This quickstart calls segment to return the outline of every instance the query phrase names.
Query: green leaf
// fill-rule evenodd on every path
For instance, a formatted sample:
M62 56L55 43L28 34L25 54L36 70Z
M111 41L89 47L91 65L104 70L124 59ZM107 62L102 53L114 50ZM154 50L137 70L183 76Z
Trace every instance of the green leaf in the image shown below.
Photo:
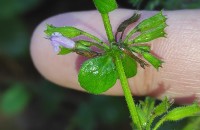
M197 118L191 117L188 121L187 125L186 123L183 129L184 130L198 130L200 125L200 117L195 117Z
M141 106L136 106L139 117L140 121L142 125L143 130L146 126L148 119L146 114L141 108Z
M65 55L72 52L73 50L74 49L67 48L60 46L60 50L58 54L59 55Z
M166 26L167 25L163 25L163 24L155 28L148 31L146 31L142 33L133 40L130 42L129 43L129 44L134 43L139 43L148 42L160 37L165 37L166 34L164 30Z
M162 67L162 65L163 61L162 61L156 57L151 54L147 52L143 52L145 53L142 53L143 57L157 69L160 67Z
M144 20L137 25L136 28L138 31L142 32L153 29L153 28L157 28L158 26L162 25L166 27L167 26L166 21L167 18L162 14L162 11L153 16L149 18Z
M103 55L92 59L90 59L84 62L80 69L78 76L78 79L81 86L83 88L89 92L93 94L99 94L104 92L110 88L116 83L117 77L117 72L115 69L115 65L114 65L112 57L111 57L107 55Z
M81 30L74 27L68 26L60 27L56 27L52 25L47 25L47 28L44 32L49 36L53 35L52 34L52 33L59 32L60 33L64 36L68 38L73 38L83 34L85 32Z
M93 1L95 5L95 6L100 13L102 14L106 14L118 8L118 6L116 0L93 0Z
M199 107L198 103L194 103L194 104L187 106L179 107L175 108L168 113L165 117L166 120L171 121L177 121L187 117L193 116L197 116L197 114L200 114L200 105Z
M154 108L153 113L155 117L159 116L165 113L165 111L166 113L169 108L170 108L171 104L168 99L167 96L161 103Z
M135 22L140 18L140 14L136 13L134 13L131 17L121 23L117 29L116 35L118 32L124 32L127 27L131 24Z
M125 73L127 78L130 78L136 75L137 73L137 63L134 59L127 55L123 53L121 56L122 63L124 68Z
M16 84L10 88L3 94L0 104L0 108L3 113L9 116L12 116L17 114L23 111L23 110L27 105L29 101L30 97L29 93L27 91L24 86L23 86L20 84Z
M155 99L148 97L147 98L146 96L145 101L140 101L138 106L137 104L137 110L139 114L140 118L141 121L143 125L143 129L146 129L147 127L147 125L150 125L148 124L152 122L149 120L151 118L153 109L154 109L155 101Z
M143 110L146 114L146 116L151 116L151 113L154 108L155 104L155 99L154 99L150 97L146 97L144 103L143 101L139 103L143 106L142 107Z

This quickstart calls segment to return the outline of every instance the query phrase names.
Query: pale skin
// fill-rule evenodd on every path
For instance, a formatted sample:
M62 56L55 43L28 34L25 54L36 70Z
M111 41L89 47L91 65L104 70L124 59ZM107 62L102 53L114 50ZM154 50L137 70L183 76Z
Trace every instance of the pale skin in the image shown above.
M195 100L199 101L200 95L200 14L200 10L182 10L178 11L164 11L164 14L168 16L167 24L170 25L166 28L167 38L160 38L148 43L152 46L152 51L158 56L165 61L162 68L158 71L152 67L148 67L145 70L138 66L138 74L134 77L129 79L129 83L133 95L148 95L160 98L167 96L174 99L179 103L190 103ZM74 26L90 33L102 39L106 42L106 35L100 15L97 11L88 11L84 12L78 12L61 14L61 15L54 16L42 22L36 29L32 37L30 51L31 49L31 55L34 63L39 72L48 80L60 86L78 90L84 91L80 86L77 79L78 69L83 60L83 58L74 53L63 56L59 56L54 52L49 40L45 39L44 31L47 23L56 26ZM133 10L119 9L110 13L111 22L113 27L113 32L115 32L117 27L122 21L128 18L133 14ZM114 86L103 94L112 95L123 95L119 80ZM157 12L145 11L141 11L142 16L140 20L134 24L131 25L129 29L133 28L138 22L155 14Z

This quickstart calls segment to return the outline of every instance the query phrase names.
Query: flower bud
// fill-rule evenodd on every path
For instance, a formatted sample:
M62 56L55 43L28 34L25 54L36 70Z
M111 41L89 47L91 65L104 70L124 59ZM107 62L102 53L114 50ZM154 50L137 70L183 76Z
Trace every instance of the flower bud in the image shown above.
M154 29L152 29L148 31L142 33L137 37L133 40L132 39L132 43L137 43L148 42L157 38L161 37L165 37L166 32L165 34L164 30L166 26L167 25L163 24L158 27Z
M147 52L145 52L142 54L145 59L150 63L157 69L160 67L162 67L162 65L163 61L162 61L151 54Z
M56 33L53 33L49 39L51 40L51 43L54 48L54 51L57 52L60 50L60 47L65 47L66 48L73 49L75 46L75 42L72 40L63 36L62 35L62 34L58 32L54 32Z
M144 20L140 23L138 24L136 28L137 28L138 31L143 32L157 27L158 26L162 25L160 24L165 24L165 27L167 26L166 23L165 23L167 18L161 13L163 12L160 12L155 15L149 18Z

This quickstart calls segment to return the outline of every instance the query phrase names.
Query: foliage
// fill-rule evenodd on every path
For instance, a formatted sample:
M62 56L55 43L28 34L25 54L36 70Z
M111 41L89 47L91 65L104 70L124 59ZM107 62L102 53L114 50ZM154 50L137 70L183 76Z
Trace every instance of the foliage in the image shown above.
M153 40L159 38L166 36L165 29L167 26L166 22L167 18L160 12L153 16L141 22L133 29L123 38L124 33L127 27L131 24L135 22L140 18L140 14L135 13L129 18L124 21L120 24L114 37L112 30L112 25L110 24L109 13L117 8L117 4L115 0L93 0L95 5L100 14L101 14L105 29L108 38L109 44L105 43L98 38L86 32L76 28L68 26L60 27L55 27L52 25L47 25L45 32L51 41L52 45L54 44L61 47L60 53L64 54L62 48L66 48L66 55L70 52L75 52L79 54L89 58L89 59L84 62L79 70L78 79L80 86L90 93L95 94L100 94L106 91L112 87L116 82L117 78L119 78L125 97L126 102L132 119L132 123L135 128L139 130L157 130L164 122L169 121L177 121L187 117L194 116L200 112L200 106L196 103L186 106L178 107L170 110L171 105L170 101L166 98L159 104L155 106L155 101L148 98L143 102L141 101L137 106L132 97L127 78L134 77L137 73L137 65L134 63L137 62L143 69L150 65L138 56L138 54L148 61L152 66L158 70L162 65L163 61L153 55L150 50L150 46L145 45L145 43ZM88 44L83 44L75 41L77 45L72 48L64 45L72 44L70 40L65 40L65 44L63 38L64 37L69 38L73 38L78 36L83 35L87 37L96 42L92 43L88 42L84 42ZM57 37L57 41L53 41L52 38L56 32L57 33L61 34ZM99 52L91 49L92 45L96 47L101 51ZM159 116L159 120L153 125L154 120ZM131 67L135 67L131 71L131 73L127 72ZM136 33L136 35L132 40L132 36ZM119 34L121 34L119 38L118 37ZM91 129L92 125L91 127L87 129ZM128 65L130 62L130 66Z
M9 116L12 116L17 114L23 111L24 109L27 105L29 101L30 97L29 93L27 91L24 87L24 86L20 84L16 84L12 86L11 85L10 89L9 89L2 95L0 103L0 110L5 114Z
M142 8L150 10L159 9L165 9L169 10L182 9L192 9L199 8L200 2L200 0L128 0L129 2L130 3L131 3L134 8L137 7L137 8L144 7Z
M84 1L80 0L70 1L61 1L57 2L50 0L46 1L30 0L14 0L10 1L2 0L0 2L0 29L0 61L1 65L0 82L0 98L1 102L4 94L17 86L22 86L29 98L28 103L19 111L14 114L9 116L9 119L4 116L6 115L1 108L0 115L0 129L4 130L13 129L18 130L30 128L31 129L43 130L44 129L61 130L73 124L70 120L75 118L79 120L75 125L78 129L82 129L83 127L87 130L93 122L95 125L95 129L129 129L129 123L127 119L128 115L122 97L94 96L89 96L83 93L59 87L49 82L41 77L33 66L29 54L29 45L31 34L38 23L50 16L65 12L94 9L91 1ZM163 124L160 130L167 130L174 129L181 130L184 126L184 130L198 130L200 121L198 117L194 117L173 123L172 122ZM174 0L169 0L161 6L156 4L152 7L147 8L162 9L181 9L200 8L199 0L195 0L189 1L185 0L179 1L181 0L172 1ZM145 46L139 46L132 49L136 52L137 48L144 48L138 50L149 51L151 47ZM82 123L88 118L84 115L88 115L93 111L95 119L91 117L87 123ZM127 1L121 0L121 4L120 7L129 7L123 4ZM65 55L69 50L64 50ZM20 101L18 97L14 101ZM144 5L142 3L141 8L143 9ZM152 0L147 3L154 2ZM5 103L11 105L13 103ZM73 113L77 110L77 114ZM86 110L88 114L84 114ZM136 102L139 99L135 98ZM137 67L133 67L132 69ZM133 75L129 77L135 76Z

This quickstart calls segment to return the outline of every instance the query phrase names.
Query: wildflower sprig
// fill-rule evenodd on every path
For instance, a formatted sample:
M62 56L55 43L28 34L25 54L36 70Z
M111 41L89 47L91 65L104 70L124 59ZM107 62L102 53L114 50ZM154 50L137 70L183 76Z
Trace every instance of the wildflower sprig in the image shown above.
M117 8L118 6L115 0L93 0L94 3L97 9L101 14L105 29L108 39L109 44L107 44L101 40L97 37L89 33L71 26L57 27L51 25L47 25L45 32L51 42L52 46L54 47L54 51L60 55L64 55L74 52L78 54L90 58L84 62L81 67L78 74L78 79L80 86L90 93L95 94L100 94L106 91L112 87L116 82L119 78L122 87L130 114L133 121L138 130L150 130L152 126L152 123L156 117L161 115L167 112L170 105L169 100L165 99L161 104L157 106L153 109L154 105L153 103L146 109L146 104L150 103L149 99L148 101L142 102L138 105L136 105L132 97L127 78L130 78L136 75L137 73L138 64L143 68L150 66L150 63L157 71L162 65L163 61L158 58L151 53L151 46L147 44L149 42L155 39L160 38L166 36L165 29L167 26L166 21L167 19L165 15L163 15L162 11L151 17L142 21L133 29L125 36L124 35L125 30L133 23L134 23L139 19L141 14L139 14L136 12L129 18L120 24L115 35L113 33L111 23L110 25L109 13ZM156 130L164 121L181 119L185 117L193 115L199 111L200 111L199 105L194 105L196 106L190 108L185 107L180 109L187 111L191 109L196 111L180 116L173 116L179 109L170 112L163 117L159 123L155 126L154 130ZM84 36L91 39L87 41L85 40L79 40L75 41L72 39L79 36ZM93 50L94 47L98 49ZM142 56L143 58L138 57Z

